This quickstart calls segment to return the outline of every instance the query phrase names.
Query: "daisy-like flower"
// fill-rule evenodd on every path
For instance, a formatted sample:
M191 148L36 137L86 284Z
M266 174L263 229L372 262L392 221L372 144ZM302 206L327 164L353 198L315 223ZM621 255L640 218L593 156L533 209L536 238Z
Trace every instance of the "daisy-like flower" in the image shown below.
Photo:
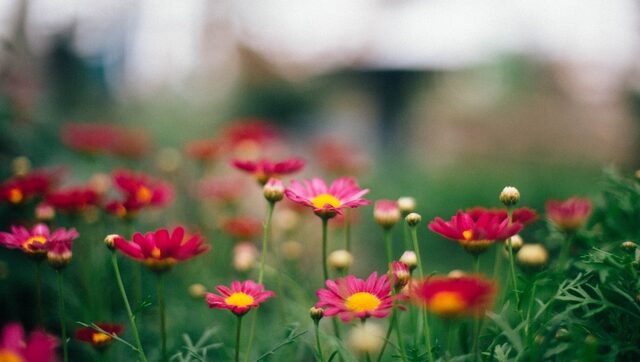
M75 228L69 229L71 230L58 229L52 233L47 243L47 259L49 264L55 269L60 269L66 266L71 261L72 255L72 249L73 241L79 237L79 235Z
M243 216L245 217L233 217L224 219L221 224L222 231L226 234L237 240L253 240L261 234L262 230L262 224L260 220L250 217Z
M337 179L328 187L322 179L318 178L314 178L310 180L305 180L301 183L295 180L292 181L290 187L285 190L285 195L291 200L299 204L312 208L317 215L323 218L332 218L338 214L342 214L342 210L346 208L356 208L360 206L369 205L371 201L361 198L370 191L367 189L360 189L355 180L347 177Z
M80 152L92 154L108 154L130 158L138 158L144 155L147 151L150 143L146 132L127 128L119 125L106 123L94 123L87 122L83 123L67 123L63 125L60 131L60 136L64 145L73 150Z
M83 211L90 207L99 205L100 199L100 195L96 191L89 187L71 187L73 188L62 189L51 192L45 198L46 203L52 206L56 209L71 213L78 213Z
M12 323L5 326L2 330L2 334L0 337L0 361L7 362L52 362L57 361L55 350L58 344L57 338L42 331L38 330L32 332L27 339L25 336L25 332L22 326L17 323Z
M153 206L158 207L164 206L172 202L174 195L173 187L169 183L153 179L142 173L137 173L126 170L116 170L113 174L113 181L117 188L122 192L125 197L124 201L113 201L107 205L107 210L119 216L126 216L136 212L145 207Z
M257 308L263 302L274 295L273 291L264 290L263 284L258 284L251 280L247 280L243 282L237 281L232 282L230 288L222 285L216 286L216 290L221 294L219 295L212 293L207 293L205 298L210 308L227 309L238 316L242 316L248 312L251 308Z
M95 348L101 350L109 346L113 342L114 336L120 336L124 331L124 326L120 324L104 323L99 322L94 324L105 332L101 332L91 327L81 327L76 330L75 337L78 340L89 344Z
M564 231L573 231L577 230L587 222L592 211L592 205L590 200L587 198L572 197L564 201L556 200L548 200L545 205L547 217L555 226Z
M526 207L518 208L512 210L512 222L521 224L525 226L534 222L539 218L538 213L533 209ZM486 213L493 213L501 217L506 219L508 215L506 209L489 208L479 207L476 207L465 210L474 220L478 220L480 216Z
M279 138L279 132L273 125L264 120L255 118L245 118L247 119L237 120L229 124L222 132L222 136L224 141L233 148L243 147L248 144L252 144L258 147L261 147Z
M391 286L386 275L379 276L374 272L365 280L359 279L352 275L334 280L327 280L325 283L326 289L319 289L316 293L318 300L315 307L325 308L324 316L339 316L343 322L348 322L355 318L364 319L369 317L384 318L390 313L393 305L393 300L391 294Z
M257 161L245 160L247 161L239 160L233 160L232 165L238 169L252 174L261 185L263 185L272 177L276 178L296 172L300 170L304 167L305 163L302 159L296 158L290 158L279 162L275 162L265 159L261 159Z
M29 256L33 257L40 260L45 258L50 247L52 246L51 241L63 241L72 240L78 237L77 231L73 228L68 230L61 228L56 229L53 233L49 229L44 223L40 223L29 229L22 226L12 226L10 233L4 232L0 232L0 244L10 249L19 249Z
M439 316L450 318L466 315L470 315L474 317L482 317L487 309L491 307L496 290L496 286L494 282L479 276L468 275L457 277L449 277L439 276L426 278L412 285L410 293L414 302L427 308L430 312Z
M469 214L458 210L457 215L452 217L448 222L438 217L428 225L430 230L447 238L456 241L470 253L476 255L484 251L497 241L506 239L518 233L524 227L519 223L513 223L509 224L509 220L493 212L488 212L480 213L475 219Z
M246 179L238 176L234 177L222 177L214 176L212 177L208 177L198 181L196 188L196 196L201 198L226 204L232 204L240 200L245 193L247 188Z
M15 176L5 181L0 184L0 202L5 201L13 205L21 204L35 197L45 195L59 180L62 173L62 169L56 169L54 170L33 170L25 175Z
M374 218L376 223L386 229L393 227L401 218L401 214L400 209L396 200L386 200L382 199L375 202L374 209Z
M168 270L179 261L185 261L203 253L209 250L211 246L204 244L203 238L197 234L187 237L183 226L178 226L171 233L166 229L161 229L143 234L138 232L133 235L132 241L128 241L120 236L113 237L113 246L127 256L135 260L140 261L150 269L156 272L163 272Z

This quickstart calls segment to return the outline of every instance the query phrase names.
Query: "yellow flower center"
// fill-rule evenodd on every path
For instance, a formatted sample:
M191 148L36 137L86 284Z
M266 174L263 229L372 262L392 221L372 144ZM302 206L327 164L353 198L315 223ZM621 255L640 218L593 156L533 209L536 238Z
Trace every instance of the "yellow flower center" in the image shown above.
M29 251L33 251L35 250L31 247L35 244L45 245L43 244L45 244L47 240L44 236L40 235L35 235L26 240L22 245L22 249Z
M15 188L11 188L8 192L8 199L10 203L16 204L20 203L23 200L24 196L23 191L16 187Z
M99 332L97 333L93 333L91 337L92 341L93 344L98 345L104 344L110 342L112 338L110 335L103 333Z
M446 291L442 291L435 294L429 302L429 308L434 314L446 316L454 316L463 312L466 306L466 303L460 294L455 292Z
M367 312L376 310L381 303L380 299L374 295L370 293L366 292L356 292L346 299L345 306L350 310L356 312Z
M20 355L12 351L5 349L1 349L0 352L0 362L23 362L24 360Z
M254 298L251 296L243 292L235 292L225 299L225 303L228 305L239 307L246 307L254 303Z
M328 204L335 208L339 207L342 203L341 201L331 194L324 193L316 196L310 201L313 205L313 206L319 209L324 208L324 206Z
M473 236L473 230L469 229L471 230L466 230L462 233L464 240L468 241L469 239L470 241Z
M153 194L151 190L147 187L145 186L141 186L137 189L136 194L136 200L141 203L143 204L147 204L151 201Z
M158 247L154 247L151 252L151 256L154 258L159 259L161 258L161 252L159 248Z

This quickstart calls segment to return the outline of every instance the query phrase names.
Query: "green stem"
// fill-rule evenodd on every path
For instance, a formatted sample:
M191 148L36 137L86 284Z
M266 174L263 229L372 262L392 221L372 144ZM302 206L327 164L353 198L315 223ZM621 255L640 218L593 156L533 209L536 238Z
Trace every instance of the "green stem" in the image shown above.
M427 311L424 308L423 313L424 327L425 345L427 356L429 362L433 362L434 360L432 350L430 330ZM421 280L424 276L424 270L422 264L422 260L419 248L418 240L417 235L417 229L415 225L410 227L412 241L414 250L416 254L418 266L419 277Z
M352 210L348 209L345 212L345 249L350 252L351 250L351 211Z
M59 315L61 330L61 334L63 349L63 358L64 362L68 362L68 347L66 329L66 321L64 300L64 296L63 281L62 273L59 269L57 272L58 302Z
M473 320L473 337L472 348L474 356L474 361L481 361L480 356L479 345L480 323L479 318L477 318Z
M324 358L322 350L320 341L319 328L319 320L317 321L314 320L315 328L315 332L316 346L320 362L324 362Z
M42 297L42 275L41 268L42 262L37 261L35 265L35 269L36 291L37 313L37 321L40 326L44 326L44 317Z
M558 260L558 265L560 269L560 270L564 270L567 266L569 260L570 254L570 248L573 241L573 234L569 233L566 233L565 236L566 236L563 244L562 245Z
M393 254L390 228L384 228L383 232L384 234L384 242L386 250L388 265L389 263L390 265L393 260Z
M410 234L409 226L405 222L403 225L403 236L405 244L405 250L412 250L412 244ZM404 220L407 215L403 214L402 216L402 220Z
M264 279L264 275L265 263L269 239L273 213L275 204L274 202L268 201L267 204L267 213L265 222L263 226L263 234L261 250L261 257L259 273L258 280L258 284L262 284ZM247 362L251 352L254 340L257 320L257 310L253 314L251 321L248 345L247 351L245 359Z
M165 302L164 279L162 274L157 274L157 294L159 309L160 324L161 342L161 357L162 361L167 361L167 354L166 331L166 323Z
M395 309L393 309L389 325L387 331L385 335L384 342L381 348L377 358L375 361L380 362L388 344L388 341L392 332L393 328L395 327L395 323L394 323L397 317L397 314Z
M530 300L528 306L526 315L525 334L525 338L528 342L528 338L531 325L531 316L532 308L535 302L536 284L536 280L534 280L532 284L530 295Z
M445 361L449 361L450 360L452 355L451 352L451 345L453 338L453 333L452 322L448 320L445 322L446 330L446 340L445 355L444 359Z
M478 274L480 271L479 255L478 254L474 254L472 255L473 263L473 273Z
M327 262L327 244L328 222L328 218L323 217L322 220L322 256L323 276L323 280L325 281L329 279L328 267Z
M242 316L238 316L237 319L236 343L235 346L235 362L239 362L240 346L242 320Z
M502 267L502 263L503 257L502 258L503 250L503 245L499 244L496 248L495 258L494 263L494 268L492 278L493 279L497 281L500 281L501 271Z
M115 251L112 251L112 263L116 277L116 279L128 316L132 332L134 336L135 341L139 356L140 362L147 362L146 356L144 352L138 332L135 320L135 317L130 306L126 293L122 280Z
M520 310L520 297L518 289L517 279L515 269L513 250L511 240L511 236L506 240L509 254L510 271L511 277L511 281L516 302L516 308L518 312L522 317ZM509 222L511 225L512 215L512 211L510 207L507 210Z

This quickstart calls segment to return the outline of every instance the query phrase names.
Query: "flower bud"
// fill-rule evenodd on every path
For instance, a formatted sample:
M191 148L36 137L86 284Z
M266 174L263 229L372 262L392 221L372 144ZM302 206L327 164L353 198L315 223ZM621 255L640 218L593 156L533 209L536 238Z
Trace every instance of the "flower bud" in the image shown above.
M157 167L161 171L167 173L171 173L176 171L180 166L182 162L182 156L181 152L174 148L164 148L159 151L155 161Z
M627 240L629 241L624 241L621 245L622 249L630 253L634 253L638 246L638 245L632 241L631 241Z
M324 314L324 309L320 308L313 306L315 307L311 307L309 311L310 317L316 322L320 321L323 318Z
M540 244L524 244L517 254L516 258L518 263L527 271L537 271L543 268L547 264L549 256L547 250Z
M522 237L518 234L514 235L510 238L510 240L513 253L517 253L524 244ZM509 239L506 239L504 243L504 255L507 256L509 255Z
M199 283L195 283L195 284L190 285L188 291L190 296L195 299L200 299L204 297L206 295L207 291L205 286Z
M65 267L70 263L72 258L72 254L71 250L65 250L61 252L57 252L50 249L47 253L47 260L50 266L55 269L61 269Z
M353 257L351 253L346 250L336 250L330 253L328 259L329 265L331 265L334 269L339 271L346 270L352 265L353 261Z
M284 186L281 180L274 178L270 178L267 183L263 187L263 195L268 201L273 203L282 200L284 193Z
M44 221L42 222L50 221L54 219L56 214L55 212L55 208L49 204L42 202L36 206L35 213L36 219L39 221Z
M380 325L373 322L368 322L361 325L357 325L350 330L348 337L348 344L352 350L358 354L374 354L380 351L384 343L385 333L384 329Z
M24 156L20 156L13 159L12 164L13 171L15 175L20 177L25 176L31 171L31 163L29 159Z
M500 194L499 198L502 203L506 206L512 206L516 204L520 199L520 194L517 188L510 186L508 186L504 188Z
M448 273L448 277L453 278L460 278L465 276L467 274L463 271L458 269L454 269Z
M406 221L409 226L412 227L416 226L420 223L422 219L420 214L413 212L411 213L409 213L405 218Z
M555 338L559 340L568 340L570 336L570 332L566 329L565 328L561 328L556 331Z
M400 210L403 215L407 215L410 213L415 211L416 207L416 202L415 198L411 197L400 197L397 201L398 206Z
M395 290L400 290L406 285L407 285L411 277L410 271L408 266L402 262L398 261L393 261L389 267L388 277L393 286Z
M374 211L374 219L376 223L386 229L393 227L401 218L401 214L396 201L390 200L379 200L375 202Z
M242 272L246 272L252 269L255 263L258 256L258 251L254 244L250 242L243 242L238 244L234 247L233 254L233 265L236 270Z
M111 186L111 176L107 174L103 173L94 173L90 178L87 183L87 187L91 189L100 195L103 195L108 192Z
M114 234L110 234L105 237L104 242L108 249L109 248L111 250L115 250L115 239L119 237L120 237L120 235Z
M409 270L412 271L417 267L418 261L415 252L411 251L405 251L401 256L399 260L401 262L408 266Z
M299 241L290 240L282 243L281 248L282 255L288 260L298 260L302 256L304 249L303 245Z

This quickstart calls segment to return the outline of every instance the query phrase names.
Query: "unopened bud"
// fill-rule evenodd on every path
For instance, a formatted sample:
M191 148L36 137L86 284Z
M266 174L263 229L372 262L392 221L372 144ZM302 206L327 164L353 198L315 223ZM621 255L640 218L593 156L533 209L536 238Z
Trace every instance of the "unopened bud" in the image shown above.
M116 238L120 237L119 235L115 234L110 234L105 237L104 242L108 249L109 248L111 250L115 250L115 242Z
M316 307L311 307L309 311L310 317L316 322L320 321L323 318L324 314L324 309Z
M405 218L406 221L409 226L412 227L416 226L420 223L422 219L420 214L413 212L411 213L409 213Z
M635 243L631 241L624 241L621 245L622 248L626 251L630 253L634 253L637 248L639 246Z
M567 329L563 328L561 328L556 331L555 338L559 340L566 340L570 337L570 333Z
M510 186L508 186L504 188L500 194L499 198L502 203L506 206L511 206L517 204L520 199L520 194L517 188Z
M374 210L374 219L376 223L386 229L393 227L401 218L401 213L396 201L390 200L379 200L375 203Z
M517 254L517 260L520 265L526 270L531 271L537 271L543 268L547 264L549 256L547 250L540 244L527 244L522 246L522 247Z
M35 211L35 215L37 220L47 222L45 221L50 221L54 219L56 214L55 212L55 208L52 206L46 203L42 202L37 205Z
M380 351L385 341L385 331L380 325L373 322L368 322L361 325L358 325L350 330L348 338L348 344L352 350L358 354L374 354Z
M405 251L398 260L408 266L410 271L412 271L417 267L418 261L415 252L411 251Z
M506 256L510 255L509 254L509 241L511 244L512 252L517 253L524 244L524 242L522 238L519 234L515 234L517 235L513 235L510 239L505 240L504 245L504 251Z
M72 254L71 250L67 250L61 253L53 251L47 251L47 260L50 266L55 269L61 269L65 267L70 263L72 258Z
M397 201L398 206L400 210L403 215L407 215L410 213L415 211L416 207L416 202L415 198L411 197L400 197Z
M29 159L27 157L23 156L19 156L14 159L12 163L12 166L14 174L15 175L20 177L25 176L31 171L31 163Z
M328 260L330 265L335 269L340 271L349 269L348 268L352 265L353 261L353 257L351 253L346 250L335 250L329 254Z
M199 283L195 283L195 284L190 285L188 291L190 296L195 299L200 299L204 297L207 291L205 286Z
M270 178L267 183L263 187L263 194L266 199L270 202L277 202L283 199L284 193L284 186L281 180L274 178Z
M281 247L282 256L288 260L298 260L302 255L304 251L304 247L300 242L292 240L282 242Z
M180 166L182 162L182 156L181 152L174 148L164 148L159 151L156 160L156 167L163 172L167 173L171 173L176 171Z
M454 269L448 273L448 277L453 278L461 278L465 276L466 275L464 271L458 269Z

